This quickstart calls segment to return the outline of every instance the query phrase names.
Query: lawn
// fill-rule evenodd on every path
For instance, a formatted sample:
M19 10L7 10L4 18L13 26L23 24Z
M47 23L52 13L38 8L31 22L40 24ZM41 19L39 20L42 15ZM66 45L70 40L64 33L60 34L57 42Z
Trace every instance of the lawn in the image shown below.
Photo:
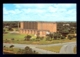
M26 35L24 34L13 34L7 33L9 34L5 34L4 33L3 40L8 39L14 38L16 40L23 40Z
M9 42L14 43L29 44L50 44L61 43L68 42L72 42L76 41L76 38L75 38L71 40L67 39L61 40L60 39L58 40L46 41L45 42L45 37L43 40L37 41L33 40L29 41L24 41L24 36L25 38L26 34L13 34L7 33L9 34L4 34L3 37L3 42L5 42L7 38L9 41ZM35 39L35 36L31 35L33 36L31 37ZM14 40L13 41L10 39L14 38Z
M38 48L51 51L54 52L60 53L59 52L62 46L63 45L61 45L57 46L53 46L45 47L36 47Z
M73 50L76 55L77 50L76 52L76 47L74 47L74 50Z
M7 47L3 47L3 53L5 54L39 54L39 53L35 51L36 52L32 51L31 50L30 48L26 49L22 49L13 47L14 48ZM21 51L20 52L20 50L21 50ZM29 51L30 51L31 52L29 52ZM28 52L28 53L27 53L27 52Z
M3 47L3 52L6 52L16 54L19 50L19 48L13 48L5 47L4 49Z

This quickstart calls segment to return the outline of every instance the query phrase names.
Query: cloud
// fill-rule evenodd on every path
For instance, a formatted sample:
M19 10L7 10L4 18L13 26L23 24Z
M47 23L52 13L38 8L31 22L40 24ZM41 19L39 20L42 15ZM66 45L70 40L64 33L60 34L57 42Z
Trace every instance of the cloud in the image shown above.
M8 14L9 13L4 6L3 10L3 14Z
M56 12L58 9L51 6L49 8L50 13L51 12Z
M7 10L4 6L3 11L4 16L6 14L18 14L22 12L18 9L12 10Z
M45 8L54 4L12 4L15 5L16 8L29 8L27 7L34 8L44 8L45 6Z
M16 9L10 10L8 10L7 7L3 7L3 20L8 20L13 21L11 20L16 21L26 21L24 20L29 21L76 21L76 4L13 4L15 8Z

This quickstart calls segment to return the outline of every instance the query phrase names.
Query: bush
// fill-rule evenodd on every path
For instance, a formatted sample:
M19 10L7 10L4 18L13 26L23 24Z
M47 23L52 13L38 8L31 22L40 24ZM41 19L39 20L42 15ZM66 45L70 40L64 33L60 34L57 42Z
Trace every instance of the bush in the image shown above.
M7 39L3 42L8 43L11 41Z
M9 31L13 31L13 29L9 27L8 30Z
M61 39L65 39L65 37L63 36L61 36Z
M35 54L34 50L33 52L31 48L27 46L26 48L25 46L25 53L30 54Z
M32 41L33 41L37 40L34 38L29 39Z
M19 31L17 28L16 31Z
M23 40L27 41L25 40L29 41L31 37L32 36L28 35L24 37L25 39Z
M29 47L27 46L23 49L18 49L20 50L16 53L21 54L39 54L35 51L31 51L33 50Z
M10 48L13 48L14 46L15 45L11 45Z
M47 36L46 41L51 41L51 39L52 38L48 37Z
M53 33L49 33L51 34L47 34L45 35L52 39L53 37Z
M14 40L14 38L13 38L10 40Z
M43 40L44 38L45 37L40 37L40 40Z
M38 35L36 38L36 41L40 41L40 37Z
M73 36L72 35L68 35L68 39L71 40L73 39Z

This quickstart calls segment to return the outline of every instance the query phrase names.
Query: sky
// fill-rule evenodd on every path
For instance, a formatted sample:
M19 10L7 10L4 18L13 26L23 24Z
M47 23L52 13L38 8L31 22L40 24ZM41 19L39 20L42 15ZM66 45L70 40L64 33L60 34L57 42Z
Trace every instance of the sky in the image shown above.
M51 4L3 4L3 21L76 21L76 4L67 4L69 3L65 4L58 4L60 3L54 4L55 3Z

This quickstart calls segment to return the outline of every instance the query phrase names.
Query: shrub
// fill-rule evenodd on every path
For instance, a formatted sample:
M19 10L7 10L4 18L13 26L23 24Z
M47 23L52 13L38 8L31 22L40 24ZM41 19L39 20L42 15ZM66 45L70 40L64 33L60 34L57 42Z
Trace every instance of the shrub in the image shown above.
M63 36L61 36L61 39L65 39L65 37Z
M10 48L13 48L14 46L15 45L11 45Z
M73 39L73 36L72 35L68 35L68 39L71 40Z
M19 31L17 28L16 31Z
M7 39L6 38L5 43L9 43L11 41Z
M26 39L23 39L29 41L31 37L32 36L28 35L24 37Z
M45 35L52 39L53 37L53 33L49 33L51 34L47 34Z
M39 35L38 37L37 35L36 39L40 39Z
M14 40L14 38L13 38L10 40Z
M34 41L37 39L33 38L29 40Z
M21 50L21 48L18 52L18 53L27 54L38 54L36 52L32 51L32 49L30 47L26 46L25 49Z
M35 51L31 51L33 50L29 47L27 46L23 49L18 49L20 50L16 53L21 54L39 54Z
M13 31L13 29L9 27L8 30L9 31Z
M38 35L36 38L36 41L40 41L40 37Z
M47 41L51 41L51 38L49 37L46 38Z
M40 40L43 40L44 38L45 37L40 37Z

